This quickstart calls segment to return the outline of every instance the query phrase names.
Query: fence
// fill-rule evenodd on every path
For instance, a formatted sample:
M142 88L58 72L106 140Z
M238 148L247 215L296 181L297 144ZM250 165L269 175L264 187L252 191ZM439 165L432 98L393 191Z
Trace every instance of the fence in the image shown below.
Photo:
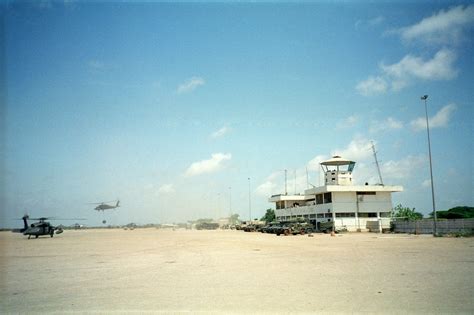
M433 219L424 219L420 220L413 221L403 220L399 220L393 221L394 231L398 233L428 234L433 234ZM474 219L441 219L437 220L437 233L441 234L460 233L474 233Z

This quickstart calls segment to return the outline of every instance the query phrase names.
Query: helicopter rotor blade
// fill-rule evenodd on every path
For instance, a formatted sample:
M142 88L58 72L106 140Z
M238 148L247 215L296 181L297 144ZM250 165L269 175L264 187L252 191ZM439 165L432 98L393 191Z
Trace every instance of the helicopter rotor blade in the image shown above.
M88 220L85 218L56 218L53 220Z
M115 202L119 201L118 200L117 198L116 200L108 201L99 202L95 203L85 203L88 204L100 204L98 205L102 204L105 204Z
M55 220L55 218L53 217L40 217L38 218L29 218L29 220L37 220L41 221L48 220Z

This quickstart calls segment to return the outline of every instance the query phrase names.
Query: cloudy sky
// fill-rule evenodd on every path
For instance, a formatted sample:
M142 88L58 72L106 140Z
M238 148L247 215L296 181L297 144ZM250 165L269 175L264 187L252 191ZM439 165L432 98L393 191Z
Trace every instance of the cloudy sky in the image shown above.
M460 205L473 205L473 145L474 5L461 2L358 4L323 2L317 4L89 3L40 1L28 3L5 2L2 6L4 54L1 60L4 71L2 100L3 138L3 191L1 197L2 225L10 226L13 219L27 212L34 216L83 217L88 225L98 225L104 218L111 224L158 222L177 222L204 217L227 216L231 211L248 219L250 194L252 216L260 217L269 206L268 196L284 192L284 174L287 169L289 193L301 192L307 187L306 170L311 184L320 185L319 162L335 154L357 161L354 176L358 183L378 183L378 176L371 149L371 140L376 145L384 184L403 185L405 190L393 196L394 205L400 203L426 214L431 211L430 181L424 105L419 96L427 94L432 143L434 182L438 210ZM117 200L121 200L122 208L104 214L93 211L92 202Z

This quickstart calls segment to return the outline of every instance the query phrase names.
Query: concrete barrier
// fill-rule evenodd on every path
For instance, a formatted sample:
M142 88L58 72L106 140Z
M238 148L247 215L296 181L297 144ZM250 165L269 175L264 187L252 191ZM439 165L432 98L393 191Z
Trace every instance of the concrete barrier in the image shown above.
M421 220L412 221L404 220L397 220L393 221L394 229L396 233L428 234L433 234L433 219L423 219ZM438 219L437 222L437 231L439 234L460 233L474 233L474 219Z

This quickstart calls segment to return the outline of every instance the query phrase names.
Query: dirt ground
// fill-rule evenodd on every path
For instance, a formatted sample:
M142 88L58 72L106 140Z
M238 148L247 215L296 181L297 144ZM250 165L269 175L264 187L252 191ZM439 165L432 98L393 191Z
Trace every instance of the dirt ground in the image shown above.
M474 238L436 238L425 236L362 233L344 234L333 237L325 234L286 236L236 231L213 231L137 229L133 230L87 230L67 231L53 238L43 237L28 240L24 235L0 231L0 313L77 312L138 312L274 313L474 313Z

